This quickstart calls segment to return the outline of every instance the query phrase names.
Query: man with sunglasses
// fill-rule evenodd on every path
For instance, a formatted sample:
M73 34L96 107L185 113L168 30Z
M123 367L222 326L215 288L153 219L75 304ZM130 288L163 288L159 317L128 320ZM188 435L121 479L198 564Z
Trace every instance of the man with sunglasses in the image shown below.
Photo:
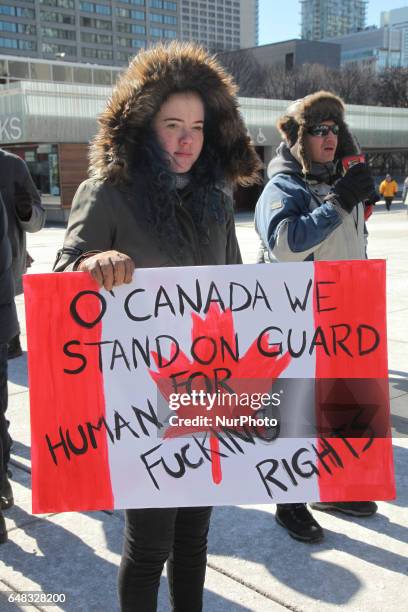
M269 180L256 206L255 225L261 240L260 256L258 261L277 262L295 262L319 260L358 260L366 258L366 237L363 202L377 200L374 183L366 163L356 163L344 172L345 161L352 156L359 161L360 150L344 120L344 105L341 99L329 92L319 91L291 104L284 115L278 120L277 127L284 138L268 168ZM319 542L325 534L304 503L278 504L275 516L276 520L295 539L306 542ZM354 516L371 516L378 508L373 501L355 502L317 503L310 506L319 510L333 510Z

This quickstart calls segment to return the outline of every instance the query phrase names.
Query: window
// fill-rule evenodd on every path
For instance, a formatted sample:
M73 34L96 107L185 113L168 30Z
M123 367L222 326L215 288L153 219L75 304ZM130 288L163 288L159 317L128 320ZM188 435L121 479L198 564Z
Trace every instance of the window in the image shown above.
M54 81L61 82L72 82L72 67L68 66L54 65L52 67L53 79Z
M18 43L17 39L12 39L0 37L0 47L8 48L12 48L17 49L18 47Z
M172 25L176 25L177 23L177 18L174 16L159 14L155 13L151 13L150 17L151 21L157 22L160 23Z
M113 53L111 50L99 49L83 47L81 53L83 57L91 58L95 59L112 60L113 58Z
M16 24L12 22L8 22L0 21L0 31L3 31L17 33L17 24Z
M107 15L111 15L111 7L106 5L95 4L95 12L98 14Z
M151 35L156 37L163 38L168 38L172 39L177 37L177 32L173 30L170 30L158 28L151 28L150 31Z
M0 14L8 15L11 16L15 16L33 19L35 18L35 11L32 9L25 8L6 5L0 5Z
M120 7L116 7L116 14L120 17L125 18L129 18L130 20L131 11L128 9L127 9Z
M177 25L177 18L174 16L168 15L164 15L164 24L175 25Z
M75 7L75 0L40 0L41 4L44 4L49 6L53 6L61 8L65 8L74 9Z
M150 7L153 8L162 9L172 11L176 11L177 9L177 4L174 2L169 1L165 0L150 0Z
M18 43L18 48L22 50L28 50L30 51L37 50L37 44L35 41L25 40L19 40Z
M0 37L0 47L4 47L6 49L21 49L25 51L37 51L37 43L33 40L18 40L15 38L4 38Z
M294 54L292 53L287 53L285 56L285 72L289 72L289 71L293 70L294 64Z
M112 23L109 21L102 20L85 17L80 17L80 25L84 27L87 27L97 29L111 30L112 28Z
M102 70L98 69L100 70L94 70L93 73L94 84L101 85L111 85L112 81L112 77L111 72L110 70Z
M130 34L134 33L135 34L146 34L146 27L138 24L134 24L119 22L117 22L116 27L117 31L120 32Z
M132 38L122 37L118 37L117 40L118 45L124 47L139 48L143 48L146 46L146 42L147 41L138 39Z
M54 55L59 54L64 54L68 56L76 56L76 47L48 42L44 42L42 45L42 51L45 53Z
M133 25L129 23L117 22L116 25L116 29L117 31L122 33L126 33L130 34L131 32L131 25Z
M93 3L89 2L85 2L83 1L81 2L80 3L80 10L86 12L94 12L94 7Z
M48 21L55 22L68 25L75 25L75 15L68 15L52 11L42 10L40 13L41 21Z
M23 78L29 78L29 66L28 62L14 61L9 61L9 75L12 77Z
M111 15L111 10L110 6L99 4L94 3L85 1L81 1L80 4L80 10L86 12L94 12L98 14L107 15Z
M55 28L47 27L42 27L41 32L43 37L52 38L62 38L68 40L76 40L76 34L74 30L67 30Z
M128 62L133 58L133 54L129 53L125 51L120 51L117 53L117 57L119 61Z
M31 77L32 79L48 81L51 80L51 66L48 64L33 63L33 61L30 65L31 69Z
M92 83L92 73L91 69L87 68L80 68L74 67L73 70L73 81L77 83L81 83L90 84Z
M99 34L87 32L81 32L81 41L87 43L100 44L111 45L112 43L112 36L105 34Z

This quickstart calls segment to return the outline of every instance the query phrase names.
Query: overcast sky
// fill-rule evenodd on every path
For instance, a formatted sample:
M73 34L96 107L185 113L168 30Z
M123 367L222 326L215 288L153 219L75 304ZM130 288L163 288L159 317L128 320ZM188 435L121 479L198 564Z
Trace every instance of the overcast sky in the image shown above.
M259 44L266 44L294 38L299 38L300 34L300 4L299 0L259 0L260 10ZM408 1L400 0L369 0L367 14L367 25L380 25L380 12L396 8L408 7Z

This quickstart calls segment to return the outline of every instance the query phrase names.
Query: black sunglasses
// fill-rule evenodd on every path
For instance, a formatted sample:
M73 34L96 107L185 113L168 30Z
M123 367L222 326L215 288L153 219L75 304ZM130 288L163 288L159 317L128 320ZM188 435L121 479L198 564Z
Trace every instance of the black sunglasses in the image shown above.
M318 136L323 137L327 136L331 131L333 133L332 134L337 136L339 133L339 127L337 124L331 125L322 124L318 125L315 125L308 129L308 133L313 136Z

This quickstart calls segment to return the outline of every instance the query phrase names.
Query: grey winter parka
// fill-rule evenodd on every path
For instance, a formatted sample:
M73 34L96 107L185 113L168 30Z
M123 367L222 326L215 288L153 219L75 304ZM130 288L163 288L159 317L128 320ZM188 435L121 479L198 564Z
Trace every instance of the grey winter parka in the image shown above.
M208 234L202 237L198 234L186 204L194 195L188 186L180 193L180 205L176 211L178 221L183 230L183 235L189 247L181 257L162 249L157 239L148 227L142 210L137 204L131 191L123 187L118 187L106 181L87 179L79 188L74 199L63 248L58 253L53 271L74 270L76 262L84 253L105 251L114 249L126 254L133 259L136 268L155 267L232 264L242 263L241 256L236 238L231 197L221 190L215 189L212 197L221 198L224 203L226 214L224 223L211 222L208 227Z

